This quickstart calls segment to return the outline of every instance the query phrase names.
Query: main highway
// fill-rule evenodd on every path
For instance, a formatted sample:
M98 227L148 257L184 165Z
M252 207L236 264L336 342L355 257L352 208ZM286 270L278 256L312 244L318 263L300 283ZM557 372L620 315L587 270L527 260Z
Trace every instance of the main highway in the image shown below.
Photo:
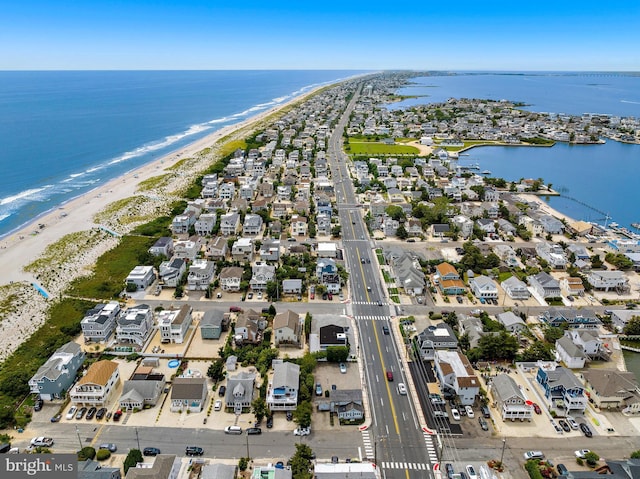
M334 183L341 229L344 257L349 274L351 310L357 329L359 360L362 364L367 395L370 407L369 427L363 434L366 455L379 466L385 478L419 478L432 477L433 464L437 461L431 437L423 431L410 394L399 394L398 383L408 384L398 348L397 336L391 323L391 313L395 314L395 307L388 303L377 257L348 170L348 159L342 150L343 132L360 93L360 86L343 113L333 132L329 142L329 163Z

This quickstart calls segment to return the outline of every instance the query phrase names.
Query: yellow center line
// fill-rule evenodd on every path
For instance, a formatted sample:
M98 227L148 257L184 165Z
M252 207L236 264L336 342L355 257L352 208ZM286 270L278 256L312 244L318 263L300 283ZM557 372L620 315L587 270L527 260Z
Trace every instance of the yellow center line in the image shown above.
M371 302L371 300L368 289L366 287L366 279L364 271L362 264L362 259L358 250L355 250L357 254L362 277L365 288L365 292L367 300L367 302Z
M384 360L381 349L381 346L376 326L373 327L376 344L379 354L382 366L383 373L389 401L391 408L392 415L397 435L400 436L399 426L391 393L391 389L389 385L389 382L386 377L386 368Z

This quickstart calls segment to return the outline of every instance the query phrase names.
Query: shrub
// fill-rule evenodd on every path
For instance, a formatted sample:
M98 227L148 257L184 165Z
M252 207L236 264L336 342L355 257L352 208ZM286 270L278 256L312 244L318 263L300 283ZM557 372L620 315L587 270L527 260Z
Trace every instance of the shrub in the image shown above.
M80 461L84 461L88 459L94 459L96 456L96 451L93 447L87 446L78 451L78 460Z
M525 465L525 468L528 473L530 478L533 479L543 479L543 477L540 471L539 465L539 461L535 459L531 460L528 460Z
M248 465L248 458L243 457L239 459L238 467L240 471L244 471L247 469Z
M103 461L109 459L111 456L111 452L107 449L101 449L97 451L96 455L96 459L99 461Z

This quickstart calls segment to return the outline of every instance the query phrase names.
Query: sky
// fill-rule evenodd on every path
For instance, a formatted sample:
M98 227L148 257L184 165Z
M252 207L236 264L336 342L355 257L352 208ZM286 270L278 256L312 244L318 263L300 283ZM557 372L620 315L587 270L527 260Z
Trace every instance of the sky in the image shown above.
M394 69L535 71L540 70L640 71L640 2L633 0L542 0L527 2L495 0L467 1L398 0L386 2L355 0L290 1L148 0L90 0L85 2L62 0L0 0L0 70L64 70L321 69L386 70Z

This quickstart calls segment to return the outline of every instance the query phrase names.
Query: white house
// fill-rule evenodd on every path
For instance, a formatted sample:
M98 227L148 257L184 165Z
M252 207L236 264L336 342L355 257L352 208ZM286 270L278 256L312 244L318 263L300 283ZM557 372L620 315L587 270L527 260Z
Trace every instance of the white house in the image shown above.
M115 329L116 325L116 320L121 310L118 302L113 301L106 304L98 304L87 312L81 322L82 330L85 342L96 341L96 342L105 341L109 338Z
M116 335L117 341L121 343L135 343L138 347L142 347L151 333L153 326L153 313L149 305L142 304L124 311L117 319Z
M498 293L497 284L490 278L484 275L480 275L470 279L469 281L469 285L473 293L477 298L488 299L498 299Z
M69 397L72 403L77 406L90 407L101 407L106 406L114 391L116 390L120 380L119 372L117 363L107 360L101 360L92 364L83 376L77 382L69 392Z
M556 349L557 360L564 363L569 369L578 369L583 368L586 360L586 356L582 347L579 345L574 344L569 336L565 335L556 341L555 345Z
M239 267L224 267L221 271L219 277L220 286L223 291L236 292L240 290L240 286L243 272L243 268Z
M192 321L192 309L189 305L184 305L178 310L164 310L159 312L158 317L158 327L161 332L161 343L171 343L182 344L185 339Z
M207 290L207 289L212 281L215 269L215 263L209 261L205 259L195 259L189 268L189 271L187 279L188 289L192 291L199 290Z
M441 390L453 390L458 397L462 405L472 405L480 389L480 381L476 376L472 367L467 357L458 351L438 350L435 353L435 371L440 383Z
M277 347L281 344L291 344L300 347L302 346L302 342L303 324L300 315L288 309L286 312L276 314L273 321L273 326L275 346Z
M138 290L145 289L149 286L154 282L156 278L155 273L153 266L142 266L137 266L130 272L125 281L126 284L131 284L135 285Z
M273 360L273 375L268 385L266 402L271 411L291 411L295 410L297 406L299 385L300 366L290 362L285 362L281 360Z
M501 286L504 290L507 295L512 299L517 300L524 300L528 299L531 295L525 283L520 280L515 276L512 276L501 282Z
M591 271L587 278L590 284L597 290L609 291L611 290L624 291L629 289L629 285L628 280L622 271Z
M532 406L516 383L514 379L507 374L499 374L493 378L489 387L492 396L497 404L497 408L501 413L502 421L509 419L513 421L518 419L522 421L526 420L530 421L532 417Z

